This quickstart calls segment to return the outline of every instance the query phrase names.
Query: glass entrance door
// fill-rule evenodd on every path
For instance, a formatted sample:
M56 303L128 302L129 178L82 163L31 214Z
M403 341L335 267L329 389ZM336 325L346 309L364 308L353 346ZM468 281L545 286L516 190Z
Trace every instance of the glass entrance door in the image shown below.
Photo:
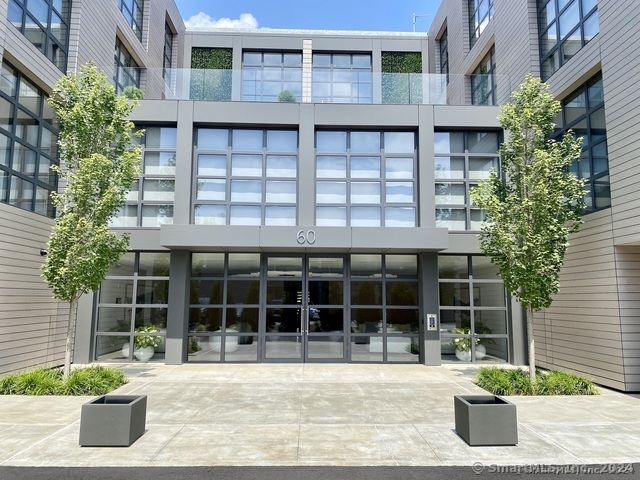
M345 257L312 255L298 256L268 256L267 262L266 300L264 320L266 320L263 351L264 361L325 361L338 362L346 360L344 286L345 280Z

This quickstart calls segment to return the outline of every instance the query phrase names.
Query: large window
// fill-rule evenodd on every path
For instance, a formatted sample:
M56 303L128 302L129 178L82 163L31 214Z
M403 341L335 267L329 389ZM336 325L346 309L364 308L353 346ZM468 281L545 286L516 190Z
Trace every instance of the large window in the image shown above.
M599 24L597 0L538 0L538 24L540 35L540 55L542 79L546 80L557 70L571 58L599 32Z
M313 55L313 102L318 103L372 103L372 63L370 54L344 54L318 53Z
M327 226L416 227L416 194L415 181L417 174L415 132L317 131L316 136L316 226Z
M192 258L189 310L189 336L188 349L190 361L257 361L259 324L261 255L256 253L239 253L235 254L213 253L193 253Z
M302 53L262 52L244 52L242 70L242 100L249 101L276 102L283 98L280 92L289 92L294 95L297 101L301 101L302 89Z
M418 268L416 255L379 255L355 254L350 256L351 262L350 290L351 294L351 361L394 362L418 361L419 343L419 320Z
M494 0L468 0L469 29L470 47L473 47L475 43L493 17L494 13Z
M446 29L438 41L439 52L440 74L446 75L447 83L449 82L449 68L448 45L448 33Z
M438 259L439 267L439 288L441 351L443 361L476 361L501 363L509 361L508 348L508 316L507 297L503 283L497 274L497 267L491 263L486 256L464 256L440 255Z
M3 62L0 80L0 201L50 217L55 216L50 197L51 192L57 188L57 176L49 167L58 164L57 151L57 131L54 127L54 113L47 101L47 96L37 87L8 63Z
M8 11L8 20L51 61L62 71L66 71L68 46L69 26L69 19L71 7L71 0L9 0Z
M169 276L170 254L157 252L141 253L130 252L122 256L118 262L109 269L106 279L102 281L97 297L97 321L94 360L117 360L132 361L135 350L129 346L135 343L135 337L150 335L140 330L153 325L157 331L151 335L161 337L162 341L155 349L154 360L164 359L164 337L168 319Z
M139 40L142 40L142 29L144 5L144 0L118 0L119 4L119 7L127 22L132 28Z
M494 48L493 46L480 63L471 76L472 102L473 105L496 105L496 85L494 72L495 71Z
M611 203L605 111L603 85L600 73L564 100L561 115L556 119L557 127L552 137L559 139L568 129L572 129L577 137L582 137L582 152L579 160L573 163L571 170L581 178L585 178L587 193L585 197L586 213L604 208L610 207Z
M499 132L463 132L435 132L435 180L436 226L461 231L467 230L478 231L484 218L483 211L473 205L470 196L470 189L477 185L479 181L487 178L492 168L499 169L499 163L498 151L499 145Z
M173 52L174 34L167 22L165 25L164 47L163 54L163 78L170 84L172 66Z
M279 130L199 128L197 132L196 177L194 184L194 223L201 225L297 225L298 132L291 130Z
M125 88L129 86L140 88L140 68L129 52L124 46L119 39L116 39L114 58L114 85L116 89L116 93L122 93Z
M173 207L175 186L176 150L177 132L175 127L144 127L145 135L138 139L143 149L143 162L141 175L127 195L125 205L113 220L111 226L127 228L138 227L159 227L164 224L173 224Z

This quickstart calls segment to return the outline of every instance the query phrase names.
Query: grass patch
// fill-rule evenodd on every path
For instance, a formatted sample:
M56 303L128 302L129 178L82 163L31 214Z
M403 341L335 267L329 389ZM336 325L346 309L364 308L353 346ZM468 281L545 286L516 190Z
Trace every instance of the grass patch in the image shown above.
M593 382L582 376L568 372L558 371L549 371L537 370L535 385L531 383L528 372L521 369L503 369L495 367L484 367L479 370L476 379L476 384L494 395L504 395L508 396L517 395L598 395L599 391Z
M54 368L39 368L17 374L6 376L0 380L0 395L67 395L71 396L94 395L104 395L123 385L128 382L124 373L119 369L101 366L86 367L72 370L68 379L64 380L61 370Z

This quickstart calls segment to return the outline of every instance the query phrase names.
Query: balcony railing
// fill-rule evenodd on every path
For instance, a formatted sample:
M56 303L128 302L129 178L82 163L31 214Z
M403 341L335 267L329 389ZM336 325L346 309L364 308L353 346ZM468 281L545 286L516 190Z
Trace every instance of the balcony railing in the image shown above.
M197 69L146 69L142 77L147 85L164 85L161 89L144 88L146 99L171 99L227 102L231 101L321 103L396 104L467 105L472 104L471 85L471 75L414 74L398 74L363 72L348 72L329 80L303 76L301 71L300 77L294 80L284 79L277 75L270 79L260 71ZM508 77L494 75L491 79L483 78L480 83L491 91L493 95L480 95L476 92L475 98L487 98L495 104L508 100L511 90L511 83ZM160 78L161 84L153 78Z

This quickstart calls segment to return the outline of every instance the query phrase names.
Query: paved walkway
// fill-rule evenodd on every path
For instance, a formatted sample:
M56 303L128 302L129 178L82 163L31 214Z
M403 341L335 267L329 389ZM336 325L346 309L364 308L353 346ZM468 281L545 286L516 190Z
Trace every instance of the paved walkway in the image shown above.
M148 395L147 432L129 448L94 448L78 446L80 406L92 397L38 397L0 396L0 466L184 466L249 465L289 466L330 465L337 466L384 465L482 465L567 464L587 464L636 462L640 460L640 395L630 395L603 389L599 397L509 397L518 407L519 445L510 447L469 447L454 431L453 395L486 393L471 382L476 367L451 366L324 364L259 364L183 365L131 364L123 367L132 380L116 393Z

